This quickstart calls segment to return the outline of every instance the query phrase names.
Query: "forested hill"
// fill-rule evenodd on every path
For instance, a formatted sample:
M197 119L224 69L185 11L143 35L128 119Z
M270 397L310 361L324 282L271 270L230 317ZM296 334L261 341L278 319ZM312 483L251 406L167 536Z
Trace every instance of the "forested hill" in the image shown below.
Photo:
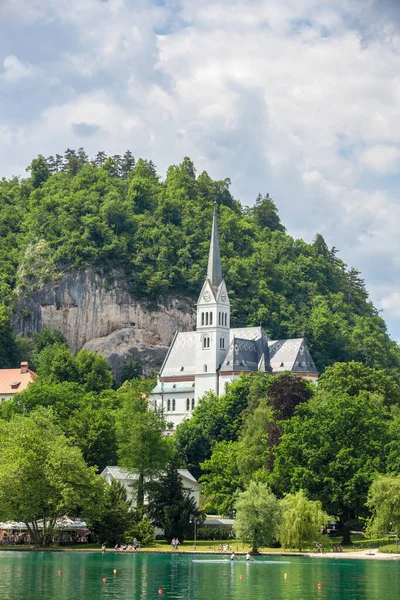
M40 156L32 161L25 179L1 180L0 187L0 300L11 311L16 290L51 280L61 271L91 266L104 273L117 265L123 269L132 291L137 296L153 300L168 293L196 298L205 275L214 200L218 203L223 268L233 307L233 325L263 325L272 338L306 336L319 369L338 361L362 361L370 366L397 371L400 361L399 347L388 336L385 323L369 300L366 289L358 271L347 267L340 259L335 248L329 249L321 235L317 234L311 244L290 237L281 223L274 203L268 195L258 197L253 208L245 207L231 196L229 179L214 182L205 171L197 176L193 163L187 158L179 165L170 167L164 180L160 177L152 161L136 160L129 151L123 156L108 157L100 151L92 162L81 149L46 159Z

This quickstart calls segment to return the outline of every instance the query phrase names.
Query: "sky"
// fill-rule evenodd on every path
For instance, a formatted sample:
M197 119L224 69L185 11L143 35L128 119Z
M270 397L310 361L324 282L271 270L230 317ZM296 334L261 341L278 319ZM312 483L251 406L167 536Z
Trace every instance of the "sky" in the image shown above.
M231 178L233 195L245 204L252 205L258 193L270 193L290 234L311 241L319 232L347 264L360 270L376 307L381 310L393 338L400 341L400 3L395 0L167 0L0 0L0 176L25 175L25 168L38 153L47 156L83 146L91 157L100 149L111 155L130 149L136 157L152 159L160 173L189 155L199 172L206 170L215 179Z

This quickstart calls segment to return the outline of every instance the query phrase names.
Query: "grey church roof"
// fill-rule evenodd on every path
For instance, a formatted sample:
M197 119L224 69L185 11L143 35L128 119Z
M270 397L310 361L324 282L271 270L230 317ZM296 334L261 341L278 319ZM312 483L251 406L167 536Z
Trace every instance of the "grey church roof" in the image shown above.
M233 338L226 357L221 367L220 371L222 372L235 371L254 372L258 370L257 344L256 340L243 339L239 338Z
M181 376L183 377L187 375L191 376L195 376L195 356L196 332L179 332L176 335L170 347L163 365L160 371L160 377L168 377Z
M218 231L217 208L215 203L214 210L211 239L207 273L207 278L216 292L223 279L221 261L219 240Z
M318 374L306 342L304 338L275 340L269 340L264 330L260 327L230 329L230 343L224 360L220 368L221 373L232 371L247 372L261 371L266 372L276 372L290 371L294 373L305 373ZM195 376L195 370L196 332L180 332L175 336L160 372L160 378ZM164 384L164 393L181 392L188 392L192 382L176 382L176 387L168 391ZM160 383L153 391L153 393L161 393Z
M296 338L298 339L268 340L271 368L272 366L273 372L291 371L295 373L309 373L318 374L317 370L306 342L304 338Z

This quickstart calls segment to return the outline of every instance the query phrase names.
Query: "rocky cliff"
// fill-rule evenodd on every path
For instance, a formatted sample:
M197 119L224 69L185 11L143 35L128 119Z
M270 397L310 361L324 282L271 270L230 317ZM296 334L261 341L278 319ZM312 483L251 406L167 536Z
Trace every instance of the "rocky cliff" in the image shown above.
M71 351L76 352L85 347L90 350L98 352L107 358L118 380L125 362L133 360L139 363L144 374L150 374L160 367L169 345L176 330L186 331L194 329L195 319L195 310L193 302L184 298L170 297L151 305L130 295L121 273L114 272L106 278L99 275L92 270L68 272L54 282L43 284L29 291L20 292L14 320L15 331L21 335L29 335L40 331L42 327L59 329L68 341Z

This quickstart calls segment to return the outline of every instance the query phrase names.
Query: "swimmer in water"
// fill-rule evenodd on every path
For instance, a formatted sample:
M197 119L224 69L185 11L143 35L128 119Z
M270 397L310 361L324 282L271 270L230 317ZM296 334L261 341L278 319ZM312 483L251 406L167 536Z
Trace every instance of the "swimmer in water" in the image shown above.
M247 553L245 559L247 561L254 561L254 557L253 559L249 553Z
M233 551L230 558L231 561L235 561L236 559L235 553Z

